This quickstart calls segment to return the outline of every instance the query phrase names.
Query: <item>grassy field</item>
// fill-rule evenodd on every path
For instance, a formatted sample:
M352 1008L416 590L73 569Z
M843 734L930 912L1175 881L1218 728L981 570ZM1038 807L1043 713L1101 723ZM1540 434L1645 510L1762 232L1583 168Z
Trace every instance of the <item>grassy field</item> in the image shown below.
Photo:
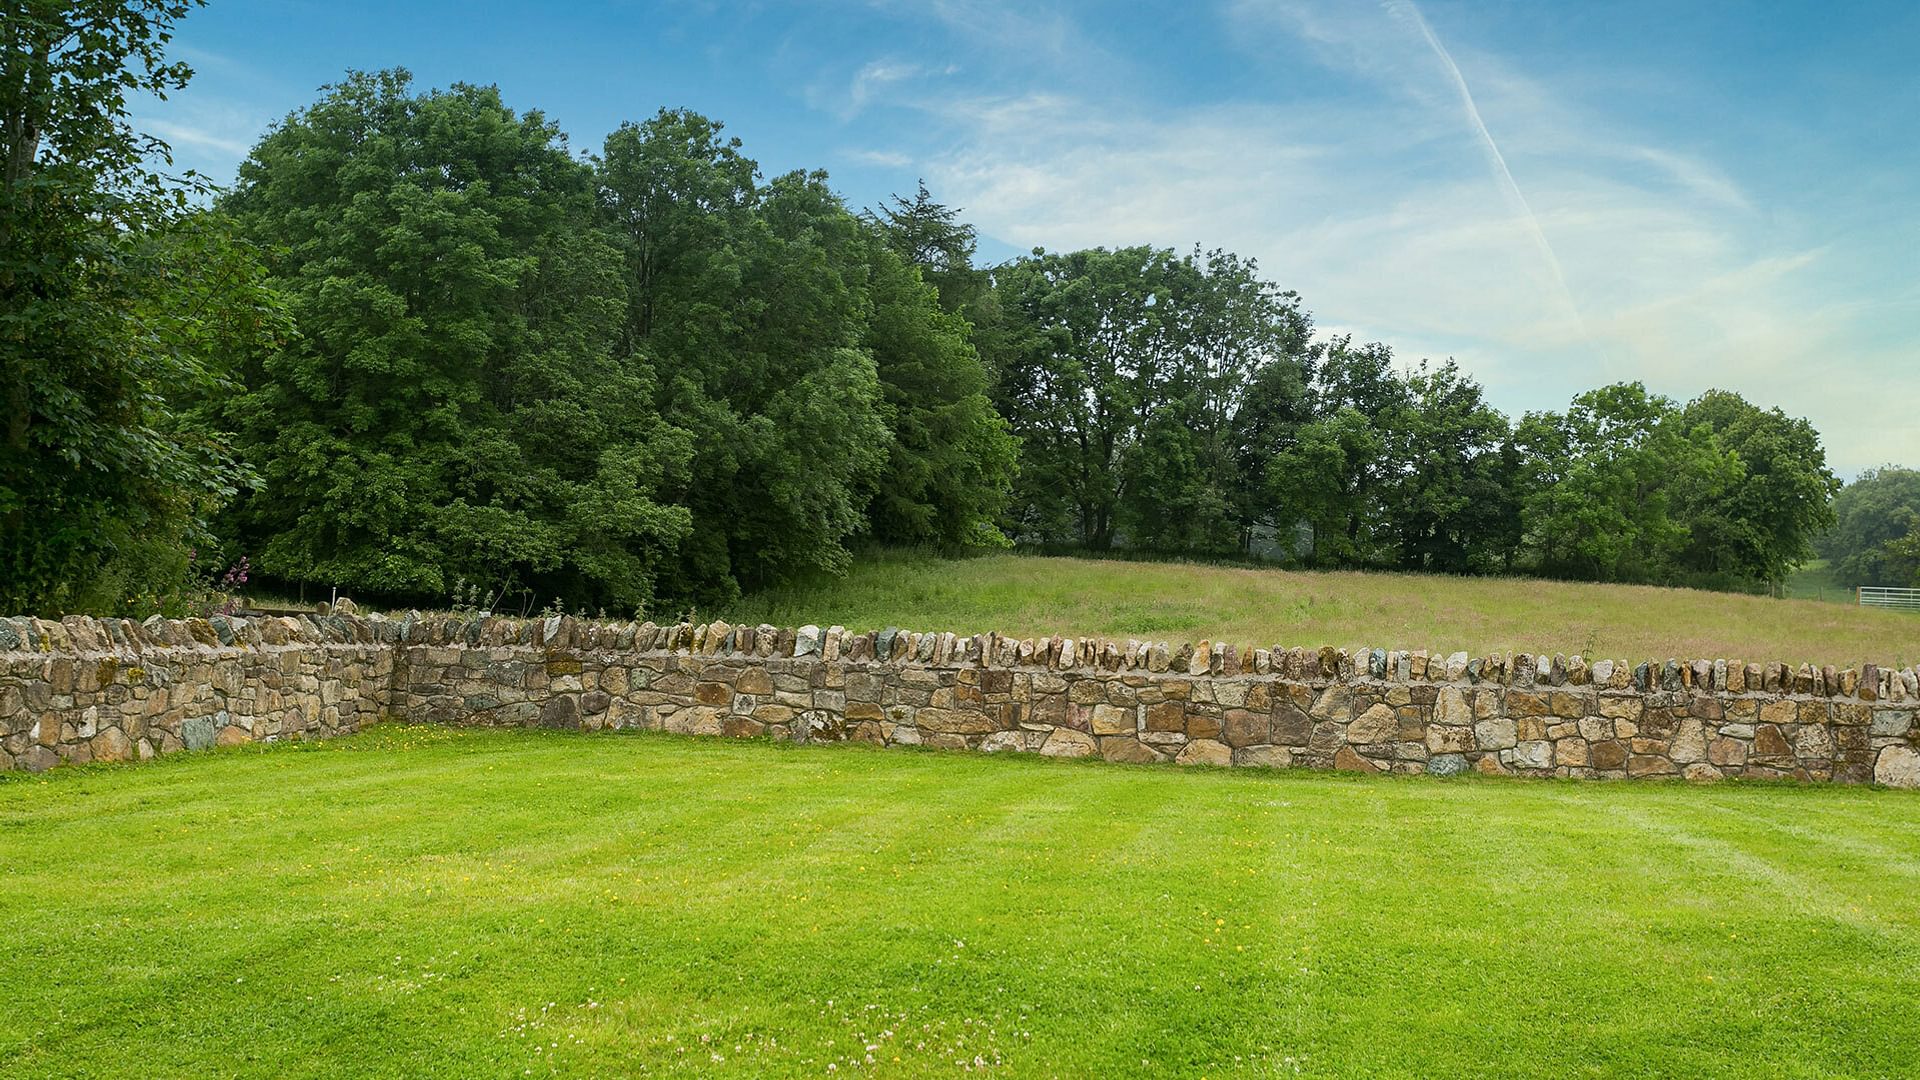
M1209 639L1245 644L1326 645L1439 650L1560 652L1634 660L1674 657L1853 664L1911 664L1920 660L1920 616L1837 604L1689 590L1512 579L1345 572L1307 572L1002 554L953 561L899 551L862 555L848 578L824 580L750 596L723 614L731 622L837 623L861 630L896 625L912 629L1151 638L1174 641Z
M1814 600L1853 605L1855 600L1852 588L1835 574L1825 559L1815 559L1799 568L1784 581L1782 591L1787 598Z
M324 744L241 750L0 780L0 1076L951 1075L984 1066L1004 1075L1615 1076L1910 1076L1920 1071L1912 1014L1920 983L1920 802L1909 793L1834 787L1474 782L1213 771L673 738L410 728Z

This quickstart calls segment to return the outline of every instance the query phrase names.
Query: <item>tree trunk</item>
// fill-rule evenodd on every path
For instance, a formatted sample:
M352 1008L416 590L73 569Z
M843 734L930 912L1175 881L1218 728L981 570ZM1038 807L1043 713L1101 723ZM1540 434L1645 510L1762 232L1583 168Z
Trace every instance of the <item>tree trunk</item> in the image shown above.
M0 250L12 250L18 239L12 226L16 220L30 220L33 212L32 189L26 182L35 167L42 128L41 119L27 113L24 103L44 96L52 46L51 40L36 41L32 60L21 73L22 110L6 116L0 127L4 127L5 159L0 164L0 183L4 183L12 211L0 215ZM23 463L29 448L31 392L25 331L17 331L6 349L12 356L6 373L7 447L10 455L18 455ZM26 288L11 272L0 283L0 302L11 311L23 302Z

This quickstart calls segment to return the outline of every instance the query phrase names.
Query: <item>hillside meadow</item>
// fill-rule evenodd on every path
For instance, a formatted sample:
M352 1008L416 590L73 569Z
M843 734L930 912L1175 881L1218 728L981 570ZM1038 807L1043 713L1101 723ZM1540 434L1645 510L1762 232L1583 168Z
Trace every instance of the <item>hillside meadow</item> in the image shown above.
M1050 634L1342 647L1358 644L1391 649L1557 652L1620 659L1708 658L1906 666L1920 660L1920 615L1833 603L1681 589L1541 580L1336 571L1327 572L1009 554L950 559L908 550L860 553L846 578L822 577L756 594L715 614L735 623L840 624L857 631L889 626L1030 636Z

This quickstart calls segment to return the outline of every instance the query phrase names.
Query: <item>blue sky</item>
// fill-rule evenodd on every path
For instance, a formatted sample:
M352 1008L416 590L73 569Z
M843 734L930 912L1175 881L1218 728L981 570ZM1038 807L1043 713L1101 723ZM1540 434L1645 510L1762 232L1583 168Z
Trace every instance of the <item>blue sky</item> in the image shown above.
M1388 342L1403 359L1455 357L1506 411L1562 407L1575 391L1630 378L1681 400L1720 386L1815 421L1841 474L1888 461L1920 464L1920 3L1851 4L1297 0L1108 4L999 0L792 4L498 3L216 0L181 26L177 51L199 71L188 90L140 109L144 126L173 141L178 161L226 182L257 135L349 68L410 67L422 87L461 81L498 84L512 106L545 110L587 151L620 121L683 105L723 120L767 172L824 167L854 207L872 206L920 178L981 229L983 257L997 261L1028 249L1136 244L1223 247L1257 257L1268 276L1301 293L1321 329Z

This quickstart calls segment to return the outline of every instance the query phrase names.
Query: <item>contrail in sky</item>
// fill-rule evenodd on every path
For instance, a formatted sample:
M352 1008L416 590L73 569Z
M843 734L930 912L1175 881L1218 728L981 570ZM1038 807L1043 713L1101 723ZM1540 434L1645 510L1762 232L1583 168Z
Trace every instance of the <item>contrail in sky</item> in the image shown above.
M1478 134L1491 165L1509 200L1520 213L1558 289L1560 296L1584 337L1590 345L1594 343L1568 286L1559 261L1529 204L1514 178L1500 150L1483 120L1461 71L1413 0L1386 0L1389 10L1400 13L1413 22L1447 70L1468 118Z

